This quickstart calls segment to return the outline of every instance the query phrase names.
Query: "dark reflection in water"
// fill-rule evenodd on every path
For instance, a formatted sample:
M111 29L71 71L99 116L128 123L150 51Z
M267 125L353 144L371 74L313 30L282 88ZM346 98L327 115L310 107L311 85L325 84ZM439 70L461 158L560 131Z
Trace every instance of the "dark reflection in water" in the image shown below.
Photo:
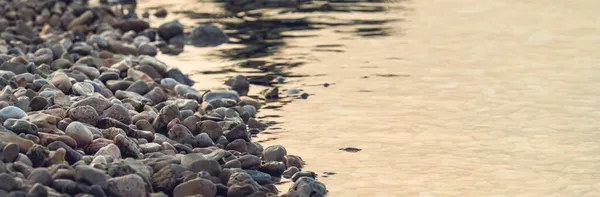
M221 4L226 13L220 14L213 14L187 11L182 13L193 19L210 19L222 25L230 37L236 39L233 43L242 45L242 47L223 50L217 55L228 60L247 60L237 66L245 68L252 68L263 74L258 76L249 76L251 83L261 85L269 86L273 85L273 79L279 76L290 77L302 77L293 75L285 70L304 64L300 59L281 61L249 60L258 58L273 57L282 49L287 47L286 38L319 36L310 34L298 36L287 35L286 32L316 30L333 27L344 26L355 27L350 31L336 31L337 33L350 34L363 38L391 35L390 29L383 27L392 20L377 20L347 19L334 17L329 13L369 13L386 12L390 6L386 6L396 1L382 0L337 0L317 1L295 0L268 1L252 0L214 0ZM329 48L325 49L317 47L312 52L343 52L342 48ZM295 18L284 17L290 13L304 13L305 17ZM236 21L226 20L218 20L224 18L236 18L241 19ZM263 10L274 11L278 14L268 14ZM327 17L327 23L317 19ZM247 17L253 18L248 21Z

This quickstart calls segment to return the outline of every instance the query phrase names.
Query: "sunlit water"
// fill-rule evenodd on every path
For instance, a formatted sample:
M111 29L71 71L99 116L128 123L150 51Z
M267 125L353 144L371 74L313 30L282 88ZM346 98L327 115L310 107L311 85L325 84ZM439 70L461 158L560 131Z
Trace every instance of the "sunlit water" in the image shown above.
M353 5L352 12L282 12L274 16L259 17L259 21L274 17L289 19L311 17L310 22L295 21L296 30L270 20L266 29L255 23L253 27L240 27L230 24L230 33L265 36L270 28L275 32L272 38L260 41L241 39L241 47L260 46L246 53L228 50L235 47L223 46L212 51L219 54L222 48L229 54L209 61L204 57L189 52L182 57L218 63L243 61L252 58L266 61L266 65L283 62L290 64L301 62L301 66L291 69L292 73L313 75L309 77L293 78L282 88L299 87L312 94L308 99L295 101L278 110L262 110L261 115L278 115L282 117L263 120L280 122L266 134L259 134L258 140L265 140L264 145L283 144L289 153L302 156L308 163L306 170L337 173L320 179L327 184L331 196L574 196L600 196L600 57L600 18L597 12L600 1L448 0L392 2ZM204 70L190 63L193 59L178 60L184 70ZM195 75L196 79L208 82L221 80L222 75ZM346 147L355 147L363 150L355 153L337 150ZM323 83L336 84L326 88L318 85ZM183 19L191 15L179 14Z

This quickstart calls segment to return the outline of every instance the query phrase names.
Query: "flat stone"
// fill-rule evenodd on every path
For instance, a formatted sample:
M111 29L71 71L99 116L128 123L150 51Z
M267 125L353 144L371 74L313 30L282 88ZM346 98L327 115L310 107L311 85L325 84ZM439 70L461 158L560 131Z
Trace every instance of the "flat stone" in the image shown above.
M108 179L108 190L115 194L119 194L123 196L131 196L129 197L138 196L146 196L147 194L146 188L146 184L140 176L136 174L130 174L124 176Z
M176 197L183 197L196 195L200 195L206 197L212 197L216 196L216 185L210 181L205 179L193 179L193 180L183 183L179 185L174 189L173 196Z

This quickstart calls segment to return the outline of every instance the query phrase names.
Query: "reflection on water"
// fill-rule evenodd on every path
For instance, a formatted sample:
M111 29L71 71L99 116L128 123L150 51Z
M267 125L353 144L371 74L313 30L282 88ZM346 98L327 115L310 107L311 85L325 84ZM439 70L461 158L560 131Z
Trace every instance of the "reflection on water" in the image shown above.
M339 0L317 1L248 1L230 0L226 1L218 0L216 2L221 3L224 10L222 14L195 12L191 11L179 12L193 19L209 19L222 25L230 37L234 39L233 43L242 46L237 48L221 50L217 56L225 59L237 61L246 61L239 64L239 67L255 69L263 74L258 76L254 75L249 76L251 83L258 85L271 86L273 79L279 76L290 77L297 77L286 71L290 68L302 65L304 63L303 59L291 57L282 58L276 56L283 48L290 47L287 43L288 39L314 37L319 34L311 34L310 31L342 26L353 27L352 31L336 31L337 33L350 35L365 38L379 36L388 36L392 34L385 25L392 20L368 19L357 19L345 17L334 17L331 13L363 13L384 12L388 9L385 5L395 1L375 0ZM331 48L317 47L313 52L342 52L345 50L338 48ZM300 35L290 35L289 32L306 31L310 33ZM300 17L292 15L301 13ZM230 20L235 17L238 20Z

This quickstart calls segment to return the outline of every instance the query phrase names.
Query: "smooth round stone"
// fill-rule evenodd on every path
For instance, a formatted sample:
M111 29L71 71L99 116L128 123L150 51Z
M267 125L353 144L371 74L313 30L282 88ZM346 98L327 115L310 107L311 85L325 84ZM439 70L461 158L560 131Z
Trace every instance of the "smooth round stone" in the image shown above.
M286 148L280 145L273 145L264 149L263 154L263 159L266 161L283 161L284 158L287 154Z
M300 97L303 99L307 99L309 95L308 93L302 93Z
M213 25L209 24L201 24L193 29L190 36L191 44L195 46L217 46L229 42L228 36L219 28Z
M28 115L23 111L23 110L18 107L14 106L9 106L2 108L0 111L0 117L2 120L6 120L10 118L19 119L24 117Z
M181 84L174 79L170 78L165 78L163 79L162 79L160 83L161 83L161 85L168 89L174 89L176 85L177 85Z
M74 139L79 147L83 147L90 143L93 139L93 135L91 131L82 123L77 121L74 121L68 125L65 131L66 135Z
M51 83L60 90L64 93L67 94L71 88L72 86L72 84L68 75L62 72L57 72L55 73L54 73L51 79Z
M155 56L158 54L158 51L156 47L150 44L146 43L142 44L138 47L138 54L142 55Z

